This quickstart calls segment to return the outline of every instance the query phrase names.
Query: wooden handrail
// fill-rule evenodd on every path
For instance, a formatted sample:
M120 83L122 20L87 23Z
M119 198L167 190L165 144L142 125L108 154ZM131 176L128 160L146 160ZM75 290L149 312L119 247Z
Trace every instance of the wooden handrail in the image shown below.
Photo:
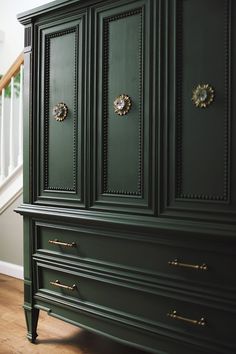
M24 60L23 51L17 58L8 70L3 76L0 81L0 95L2 91L2 89L7 87L10 82L12 77L14 76L19 72L21 64L23 64Z

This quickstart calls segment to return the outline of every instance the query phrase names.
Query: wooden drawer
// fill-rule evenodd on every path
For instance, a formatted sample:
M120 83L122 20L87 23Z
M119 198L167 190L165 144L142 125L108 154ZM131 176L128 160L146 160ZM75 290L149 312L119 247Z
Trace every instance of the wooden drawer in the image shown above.
M85 228L69 227L60 225L36 223L36 254L53 255L57 257L70 259L94 266L104 265L108 267L114 272L114 268L135 271L135 276L139 276L138 272L153 276L159 281L178 280L178 286L202 285L202 291L206 291L208 287L218 288L218 290L223 292L226 287L234 292L236 284L236 279L232 270L236 268L236 258L233 254L216 251L209 251L201 242L201 248L196 244L192 243L191 248L183 245L172 245L156 239L135 236L124 233L109 232L105 230L101 231L87 230Z
M180 336L184 340L200 340L204 343L214 345L227 343L236 350L235 324L236 316L236 310L234 309L230 312L217 305L198 299L190 298L186 296L162 291L158 288L147 288L144 284L141 286L119 282L116 278L97 277L90 275L81 273L77 273L75 269L73 271L62 269L57 265L45 265L39 262L38 267L38 280L37 299L41 296L50 298L54 301L59 303L81 307L93 312L117 318L122 318L142 326L146 326L157 332L162 331L167 335L176 336Z

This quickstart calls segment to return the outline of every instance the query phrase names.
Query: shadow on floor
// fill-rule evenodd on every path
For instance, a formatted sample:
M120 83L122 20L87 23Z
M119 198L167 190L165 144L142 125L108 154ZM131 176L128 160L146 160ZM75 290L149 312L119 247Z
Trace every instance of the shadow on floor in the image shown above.
M147 354L146 352L117 342L108 338L90 332L85 330L78 329L78 330L74 332L72 336L60 338L41 339L37 339L35 343L41 345L45 344L49 344L56 345L62 343L74 348L79 348L79 353L84 354L88 354L86 353L93 354Z

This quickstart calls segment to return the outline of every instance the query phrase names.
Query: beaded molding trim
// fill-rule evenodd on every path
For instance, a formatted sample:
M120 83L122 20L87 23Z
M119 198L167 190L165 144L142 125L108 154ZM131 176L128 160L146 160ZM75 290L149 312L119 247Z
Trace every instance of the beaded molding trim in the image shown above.
M229 199L229 189L230 184L229 180L230 172L230 118L231 113L230 108L230 99L231 101L230 92L230 78L231 74L230 55L229 56L231 43L230 40L230 31L231 33L230 23L231 9L232 5L231 0L225 0L225 86L224 84L225 92L225 100L224 131L224 178L223 195L210 195L202 193L184 193L183 190L182 167L183 162L182 157L182 104L182 48L181 46L183 33L182 22L182 0L177 0L177 38L178 48L176 58L177 56L177 99L176 104L177 112L176 135L176 198L198 200L221 201L226 203Z
M142 8L138 8L130 11L112 16L104 19L104 45L103 49L104 65L103 80L104 84L103 93L104 100L103 101L103 105L104 109L103 114L103 129L104 133L103 138L103 189L102 193L120 195L141 196L143 191L143 126L142 103L143 72L142 54L143 50L142 35L143 37L143 17ZM138 181L137 190L133 192L125 190L112 190L108 188L108 117L108 88L109 66L109 24L110 22L119 20L134 15L140 15L140 26L139 31L140 35L139 58L139 74L140 79L139 90L139 156L138 177Z
M44 107L44 189L47 190L71 192L76 192L77 182L77 137L76 133L77 123L76 119L77 117L77 80L78 76L77 72L78 60L78 27L73 27L65 30L60 31L50 34L46 35L45 40L45 79L44 90L45 94L44 99L45 102ZM48 156L49 142L49 121L51 114L49 110L49 103L50 81L50 42L52 38L54 38L70 34L74 33L75 37L74 45L75 61L74 72L75 70L74 83L74 92L73 127L74 131L73 140L73 188L57 187L49 186L49 160Z

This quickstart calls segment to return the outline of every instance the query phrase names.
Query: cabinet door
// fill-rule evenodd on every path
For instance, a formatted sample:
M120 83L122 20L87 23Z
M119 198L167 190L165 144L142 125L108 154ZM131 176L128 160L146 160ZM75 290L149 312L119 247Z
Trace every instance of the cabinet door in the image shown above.
M151 26L153 13L151 0L132 2L116 2L94 10L95 46L95 63L94 80L95 84L94 113L94 176L93 207L114 210L139 210L143 213L151 213L152 205L152 126L152 115L150 105L150 98L152 94L152 80L153 72L151 67L153 52L152 42L153 34Z
M235 55L233 48L235 25L234 17L235 11L235 3L229 0L169 0L169 35L167 39L169 47L169 80L167 84L168 100L168 114L166 124L169 140L165 140L167 155L166 173L163 181L167 181L164 199L164 210L176 214L189 215L194 210L193 217L201 217L211 218L225 211L234 213L236 200L235 190L231 183L235 178L235 170L233 166L235 159L235 144L230 137L236 132L232 111L233 106L231 100L235 81L231 71Z
M37 173L38 177L37 184L37 202L48 203L53 203L65 205L81 205L84 200L83 184L84 164L83 152L84 141L82 132L84 128L84 74L85 76L84 64L85 48L84 41L85 15L79 15L66 20L60 20L39 26L38 29L38 39L41 44L39 48L38 67L38 90L40 93L38 99L38 156Z

